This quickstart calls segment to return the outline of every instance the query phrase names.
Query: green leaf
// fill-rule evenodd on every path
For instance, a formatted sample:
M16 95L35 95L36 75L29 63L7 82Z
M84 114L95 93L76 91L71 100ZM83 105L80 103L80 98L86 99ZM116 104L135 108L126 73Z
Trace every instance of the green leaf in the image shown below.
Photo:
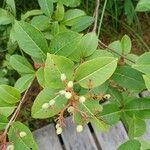
M150 100L148 99L142 98L138 98L140 99L134 99L125 105L124 110L129 116L133 116L134 115L142 119L146 119L150 117Z
M129 125L128 134L130 138L138 137L143 135L146 130L146 125L145 121L134 116L133 117L129 123Z
M130 53L131 49L131 40L129 36L126 35L125 34L121 40L122 54L126 55Z
M141 147L142 149L140 150L149 150L150 149L150 145L149 141L143 140L139 140L140 144L141 142Z
M45 31L49 29L50 27L50 21L48 17L43 15L38 15L40 16L36 16L32 18L31 23L33 26L41 31Z
M148 0L140 0L137 5L136 7L136 11L141 12L150 11L150 1Z
M68 82L70 80L72 80L73 76L74 63L70 60L69 59L62 56L60 56L48 54L47 57L47 58L44 70L45 84L48 87L59 89L64 87L64 85L62 81L61 80L61 74L65 74L67 78Z
M81 4L80 3L81 0L58 0L58 1L63 3L65 5L71 7L75 7Z
M34 72L34 70L32 66L25 57L18 55L12 55L10 58L10 65L17 71L22 74L33 74Z
M123 97L121 93L121 92L116 89L112 87L109 87L107 93L111 95L110 101L112 102L110 103L117 105L119 107L121 107L123 104Z
M121 86L128 89L129 90L134 91L143 90L145 88L144 81L142 77L142 74L129 66L119 66L116 70L111 79Z
M62 23L68 26L73 26L71 25L75 24L76 21L79 17L87 15L85 13L85 12L79 9L70 9L66 11L64 15L64 18Z
M150 74L150 60L149 62L150 58L150 52L146 52L143 54L137 59L136 64L134 64L131 66L139 71L141 71L141 72L146 74Z
M88 60L94 59L98 57L113 57L113 54L105 50L97 49L99 50L97 50L90 56L85 59Z
M80 32L84 30L90 26L94 21L94 18L90 16L83 16L79 17L73 25L72 24L71 30L76 32Z
M125 58L125 63L128 65L132 66L133 64L134 61L135 62L136 62L139 56L138 56L134 54L127 54L126 57L127 58L126 60ZM127 59L129 59L128 61ZM132 60L130 61L129 60ZM132 62L131 61L133 61L133 62Z
M116 52L120 54L122 54L122 46L120 41L118 40L116 41L115 41L109 44L108 46L109 48L114 50ZM114 55L118 57L117 53L116 55L115 53Z
M64 7L62 3L58 2L56 7L55 16L55 20L60 21L62 21L64 17Z
M14 111L16 107L14 106L0 106L0 114L6 117L9 117Z
M94 114L97 112L102 111L102 107L99 103L97 100L97 102L93 100L88 100L86 101L80 105L79 109L80 107L80 111L81 110L87 114L90 118L90 119L89 121L96 126L96 128L101 130L102 131L106 131L108 129L108 125L102 120L104 119L99 118Z
M148 75L143 75L143 78L145 82L146 87L150 92L150 74L146 74Z
M29 74L25 75L18 79L15 84L15 88L21 93L25 91L28 87L29 85L33 80L35 75L33 74Z
M44 14L48 16L48 17L52 17L51 16L53 13L53 1L51 0L38 0L39 6L40 4L41 10L44 12L42 13L46 13Z
M103 111L98 114L97 116L98 118L101 117L107 124L112 125L116 123L120 120L121 112L121 111L118 107L117 105L112 104L108 104L103 106Z
M44 67L43 69L42 67L38 69L36 73L36 76L39 84L43 87L45 87L45 83L44 72Z
M2 115L0 115L0 130L3 130L7 124L8 122L8 121L7 117L6 117Z
M40 10L36 9L35 10L27 11L25 14L21 15L21 20L25 20L30 17L32 16L41 15L44 13Z
M16 15L16 8L15 1L13 0L6 0L7 7L8 6L11 10L11 11L15 17Z
M1 8L0 9L0 25L5 25L9 24L13 22L13 19L11 15L5 10Z
M14 144L15 150L20 150L20 147L22 150L26 150L30 149L34 150L38 150L37 144L36 144L34 140L31 132L28 127L23 124L22 123L17 121L18 122L14 122L10 128L8 134L9 142L12 142ZM21 132L25 132L26 134L26 136L24 137L20 137L19 134Z
M82 64L78 67L75 73L75 81L81 85L81 86L85 88L89 88L89 84L91 84L92 88L93 88L102 84L111 77L111 76L114 72L117 66L117 59L116 59L112 57L100 57L93 59Z
M31 25L27 23L23 22L20 22L16 21L14 26L15 32L15 36L18 43L21 49L25 50L23 51L25 52L33 57L43 60L46 58L46 55L48 51L49 51L47 42L42 33Z
M120 146L119 147L117 150L140 150L141 146L140 142L136 140L130 140L126 142Z
M35 100L33 105L32 108L32 117L35 118L41 118L39 119L53 117L55 115L59 113L59 111L63 109L67 103L68 101L64 96L58 95L57 96L58 91L54 90L55 89L45 88L44 90L40 92L40 93ZM47 103L51 100L55 100L55 103L53 107L45 110L46 109L42 109L42 105L45 103Z
M98 45L98 39L95 33L91 32L92 33L88 33L82 37L79 43L79 45L78 45L76 50L71 54L69 58L73 59L71 60L80 61L81 59L85 59L83 58L90 56L96 49Z
M69 31L67 32L63 32L56 35L52 40L50 46L50 52L54 54L66 56L66 57L70 55L73 51L75 51L80 40L82 35L79 34L75 32Z
M6 85L0 85L0 100L2 100L7 103L14 104L20 100L20 94L18 90L17 90L13 87Z

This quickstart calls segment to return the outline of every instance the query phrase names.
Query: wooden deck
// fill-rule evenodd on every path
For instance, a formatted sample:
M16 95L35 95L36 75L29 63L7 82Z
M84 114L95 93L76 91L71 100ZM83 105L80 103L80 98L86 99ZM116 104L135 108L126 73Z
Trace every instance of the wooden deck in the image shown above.
M64 121L66 121L66 126L63 130L62 134L58 136L56 134L55 128L54 124L51 124L35 131L34 130L33 135L39 147L39 150L117 150L117 147L122 143L129 139L128 138L126 131L122 123L120 122L116 125L111 128L110 129L107 133L100 133L102 132L96 130L95 127L90 124L85 126L83 132L79 133L76 132L76 130L75 126L72 122L71 118L68 118ZM147 123L147 130L143 136L141 137L144 139L148 141L150 141L150 120L148 120Z

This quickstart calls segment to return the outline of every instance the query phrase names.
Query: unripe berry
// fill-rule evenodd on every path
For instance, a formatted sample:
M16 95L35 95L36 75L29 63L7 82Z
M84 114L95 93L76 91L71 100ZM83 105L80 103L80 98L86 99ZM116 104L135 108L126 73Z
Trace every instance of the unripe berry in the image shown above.
M111 97L111 95L109 94L107 94L103 96L103 98L108 99L112 98Z
M12 145L8 145L6 149L7 150L14 150L14 145L10 144Z
M65 95L66 91L65 90L61 90L60 92L59 90L59 94L64 95Z
M55 127L56 127L57 130L60 126L60 124L58 122Z
M66 92L65 95L66 98L69 99L73 96L72 95L70 92Z
M27 135L26 132L22 131L19 133L19 134L21 138L25 137Z
M50 106L53 106L55 104L55 100L50 100L49 103Z
M74 111L74 107L72 106L71 106L66 110L70 113Z
M79 101L80 103L84 103L86 99L84 96L80 96Z
M61 74L61 80L64 81L66 80L66 75L65 74Z
M78 132L82 132L83 130L83 126L81 125L77 125L76 130Z
M42 105L42 109L48 109L49 107L49 103L45 103Z
M58 127L56 131L57 135L61 134L62 132L62 128L60 127Z
M72 88L73 86L73 81L69 81L67 85L68 88Z

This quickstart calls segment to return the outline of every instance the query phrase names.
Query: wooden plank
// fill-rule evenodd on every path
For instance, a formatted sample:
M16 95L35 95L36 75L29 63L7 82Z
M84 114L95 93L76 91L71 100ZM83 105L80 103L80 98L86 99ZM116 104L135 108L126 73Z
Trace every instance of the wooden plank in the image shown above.
M33 134L34 138L38 145L39 150L62 150L62 148L57 135L55 129L55 128L53 124L51 124L49 125L44 127L33 132Z
M118 124L110 128L111 129L107 132L101 133L103 132L98 132L93 126L95 133L95 134L97 138L98 142L99 142L102 149L103 150L116 150L119 145L125 142L128 138L127 134L123 125L120 121Z
M76 132L76 127L72 121L71 118L67 118L65 122L66 126L63 130L62 135L62 139L63 139L66 150L98 150L97 146L96 145L93 137L90 131L88 126L85 126L83 132L79 133Z

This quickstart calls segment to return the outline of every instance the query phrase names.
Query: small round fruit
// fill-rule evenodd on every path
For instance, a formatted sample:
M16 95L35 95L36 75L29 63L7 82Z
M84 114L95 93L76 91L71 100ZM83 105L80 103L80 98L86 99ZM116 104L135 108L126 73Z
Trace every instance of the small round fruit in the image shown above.
M62 132L62 128L60 127L58 127L56 131L57 135L61 134Z
M84 103L86 99L84 96L80 96L79 98L79 102L82 103Z
M26 132L22 131L19 133L19 134L22 139L24 137L27 136Z
M65 81L66 80L66 76L63 72L63 74L61 74L61 81Z
M49 103L45 103L42 105L42 109L48 109L49 107Z
M83 126L81 125L77 125L76 130L79 134L81 132L83 131Z
M68 88L72 88L73 86L73 81L69 81L67 85Z
M69 99L73 96L72 95L70 92L66 92L65 95L66 98Z

